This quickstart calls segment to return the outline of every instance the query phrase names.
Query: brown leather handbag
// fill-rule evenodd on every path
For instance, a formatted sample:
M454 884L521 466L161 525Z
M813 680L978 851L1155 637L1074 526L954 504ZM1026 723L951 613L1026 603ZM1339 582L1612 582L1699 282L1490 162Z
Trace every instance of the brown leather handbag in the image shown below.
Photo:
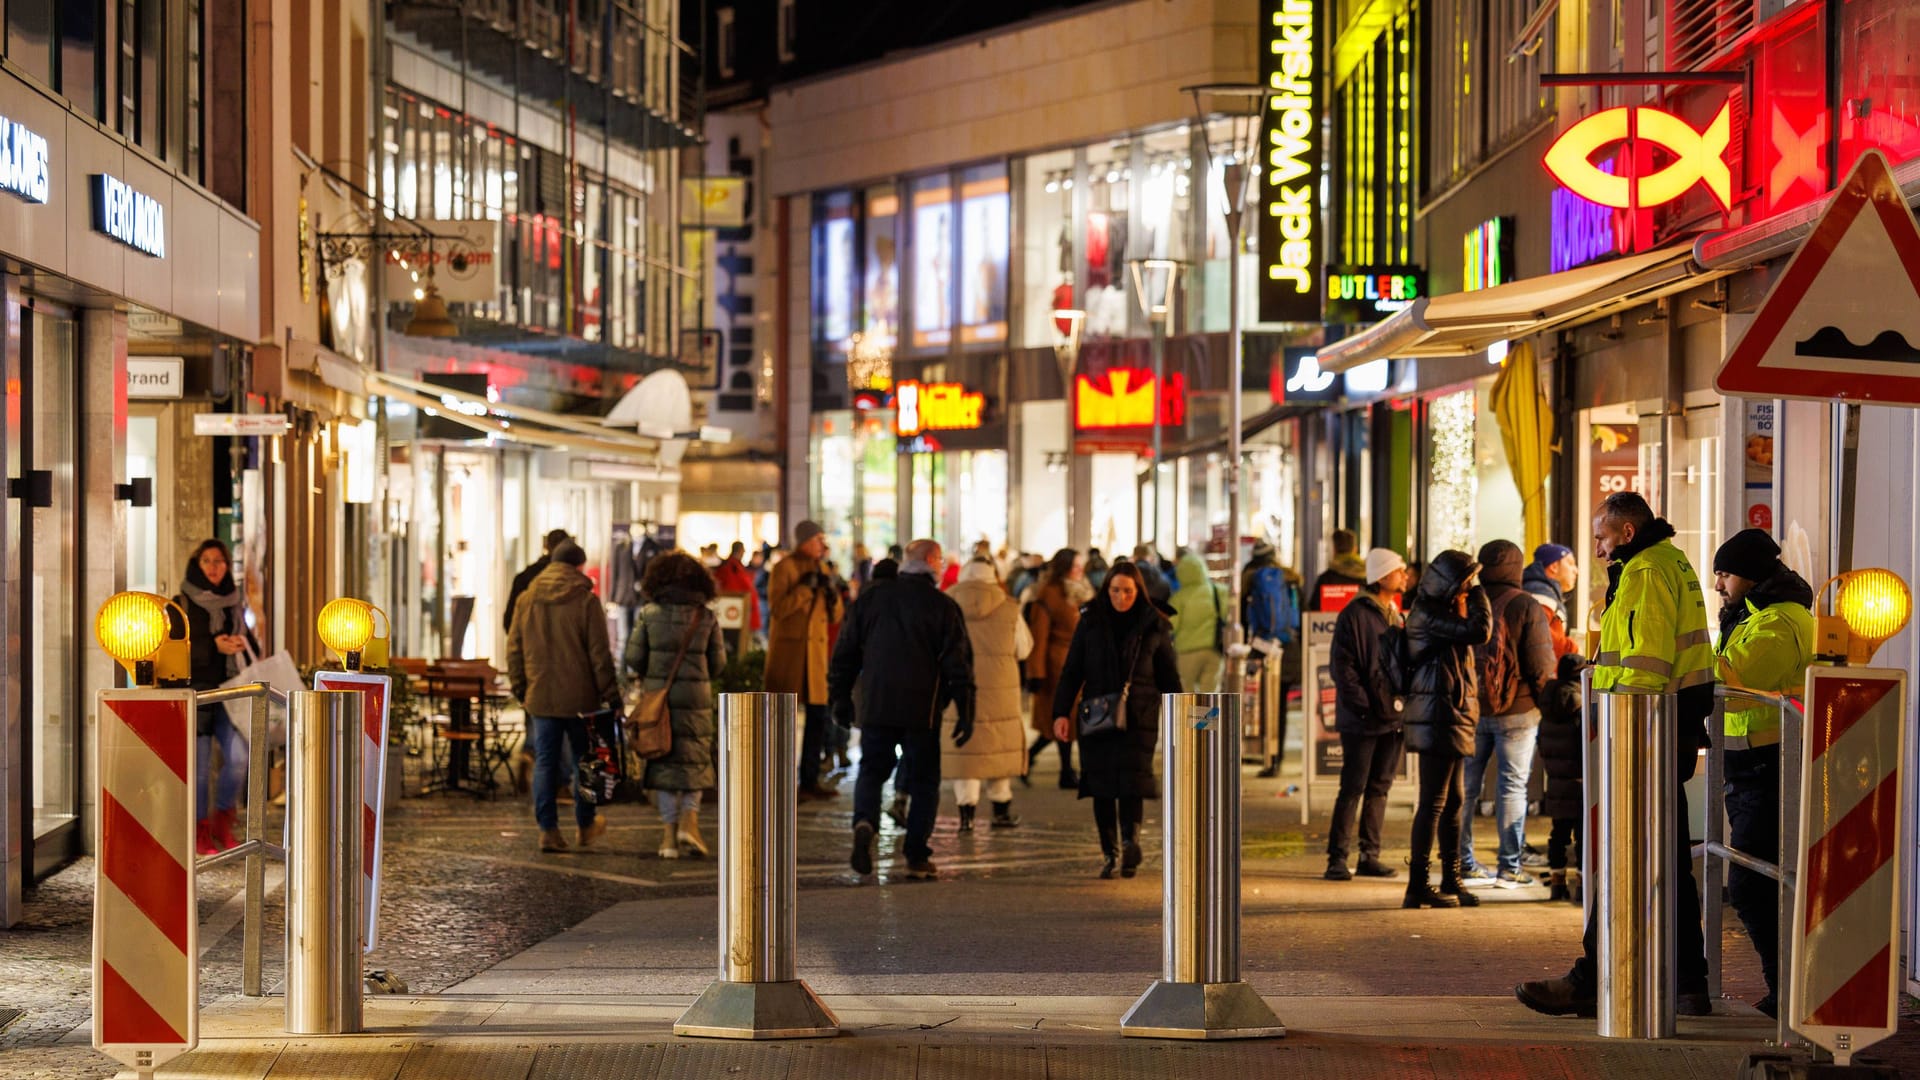
M628 734L629 752L643 760L656 760L668 754L673 749L669 701L670 693L689 646L702 629L706 612L704 608L698 608L668 672L665 685L657 690L642 690L628 718Z

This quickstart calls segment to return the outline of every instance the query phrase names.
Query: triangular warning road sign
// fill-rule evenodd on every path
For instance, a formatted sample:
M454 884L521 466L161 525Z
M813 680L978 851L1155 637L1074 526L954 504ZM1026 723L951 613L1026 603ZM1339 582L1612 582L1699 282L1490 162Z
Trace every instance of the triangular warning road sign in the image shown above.
M1864 153L1816 226L1772 287L1740 341L1727 356L1716 378L1716 387L1725 395L1855 401L1892 405L1920 405L1920 228L1880 151Z

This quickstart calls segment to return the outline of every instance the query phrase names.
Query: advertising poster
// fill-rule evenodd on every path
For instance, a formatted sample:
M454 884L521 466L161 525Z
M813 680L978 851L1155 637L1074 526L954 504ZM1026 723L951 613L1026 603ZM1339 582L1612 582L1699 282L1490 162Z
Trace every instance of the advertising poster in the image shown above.
M1772 532L1774 524L1773 495L1775 440L1775 401L1748 399L1745 404L1742 456L1743 472L1743 519L1745 526Z
M961 216L962 243L961 320L963 339L972 342L1005 340L1007 333L1007 292L1009 248L1009 189L1005 175L966 182L962 189Z
M1336 727L1335 686L1330 667L1331 642L1338 612L1308 612L1303 615L1303 642L1306 649L1306 685L1304 689L1302 714L1306 725L1303 734L1303 762L1309 770L1307 776L1310 781L1337 781L1343 761L1343 750Z
M837 344L844 341L853 333L853 313L855 244L854 223L851 216L836 216L823 221L821 232L823 249L822 256L823 296L821 302L821 331L825 342Z
M1643 487L1640 475L1638 427L1631 423L1616 424L1593 424L1590 431L1592 484L1591 505L1596 508L1610 495L1625 491L1641 492Z
M954 262L954 221L950 187L943 184L937 188L917 190L914 195L913 346L920 347L945 345L950 339L952 323L952 269Z
M864 267L864 335L875 345L890 348L896 343L899 330L899 274L897 241L899 197L889 188L869 195L867 206L867 222Z

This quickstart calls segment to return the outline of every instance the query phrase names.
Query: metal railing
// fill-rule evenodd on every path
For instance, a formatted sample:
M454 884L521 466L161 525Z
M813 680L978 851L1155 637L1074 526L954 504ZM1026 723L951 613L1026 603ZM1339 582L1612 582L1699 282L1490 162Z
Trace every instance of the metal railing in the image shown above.
M285 849L266 840L266 818L269 754L262 752L268 745L269 704L287 705L287 696L266 683L253 683L195 694L195 707L251 699L248 727L249 755L247 786L247 811L243 842L218 854L199 857L195 865L198 873L237 859L245 859L242 989L245 996L264 996L262 977L265 876L267 858L286 862Z
M1801 748L1805 717L1799 705L1787 695L1721 686L1716 686L1714 711L1709 726L1711 745L1706 758L1705 840L1692 848L1693 857L1703 859L1702 915L1710 996L1720 996L1722 979L1723 878L1730 863L1773 880L1778 887L1776 977L1776 1042L1785 1046L1792 1038L1787 1019L1793 944L1792 914L1796 877L1792 856L1798 849ZM1773 861L1734 848L1727 842L1724 781L1726 744L1724 714L1729 706L1772 708L1780 711L1778 845Z

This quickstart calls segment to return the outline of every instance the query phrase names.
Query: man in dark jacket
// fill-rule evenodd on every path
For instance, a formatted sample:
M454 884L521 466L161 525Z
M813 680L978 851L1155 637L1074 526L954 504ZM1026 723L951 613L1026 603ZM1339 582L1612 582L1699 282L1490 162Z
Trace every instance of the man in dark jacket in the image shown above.
M552 553L559 544L571 538L564 529L553 529L543 539L543 553L540 557L517 574L512 580L503 616L503 629L510 632L516 606L520 597L540 573L546 569L550 562Z
M1171 600L1176 587L1173 579L1163 570L1161 561L1151 545L1139 544L1133 549L1132 560L1146 582L1148 599L1157 609L1172 616Z
M1572 623L1566 599L1578 585L1578 562L1573 550L1561 544L1547 543L1535 548L1533 561L1528 565L1522 577L1522 587L1549 612L1549 630L1557 656L1566 656L1578 650L1568 631Z
M1386 681L1380 655L1381 641L1389 626L1401 625L1399 601L1410 576L1403 559L1393 551L1376 547L1366 558L1366 583L1358 599L1341 609L1331 641L1330 666L1336 692L1336 722L1343 753L1339 790L1328 840L1326 879L1345 882L1354 876L1345 864L1359 809L1359 875L1388 879L1397 873L1378 860L1388 795L1401 763L1403 744L1401 696Z
M970 641L961 607L937 588L942 551L936 540L918 540L909 545L898 578L870 583L843 624L828 672L829 700L835 719L844 726L860 725L863 752L855 789L851 866L861 875L872 873L874 838L881 811L881 790L899 758L910 798L904 847L910 879L934 879L937 875L929 842L937 812L941 776L939 719L949 701L956 706L955 745L965 745L972 735L975 702Z
M1359 543L1356 533L1347 529L1337 529L1332 535L1333 558L1329 566L1316 577L1309 596L1307 610L1321 612L1337 609L1339 602L1328 595L1329 587L1353 587L1353 592L1365 584L1365 565L1359 554Z
M1524 556L1517 544L1497 539L1481 547L1482 580L1496 625L1488 644L1476 650L1480 700L1474 753L1465 763L1465 800L1459 843L1460 874L1464 884L1497 884L1504 889L1536 884L1522 866L1528 786L1540 720L1537 702L1557 671L1547 611L1522 588ZM1473 850L1472 824L1487 764L1498 756L1496 795L1498 851L1495 873L1477 863Z

